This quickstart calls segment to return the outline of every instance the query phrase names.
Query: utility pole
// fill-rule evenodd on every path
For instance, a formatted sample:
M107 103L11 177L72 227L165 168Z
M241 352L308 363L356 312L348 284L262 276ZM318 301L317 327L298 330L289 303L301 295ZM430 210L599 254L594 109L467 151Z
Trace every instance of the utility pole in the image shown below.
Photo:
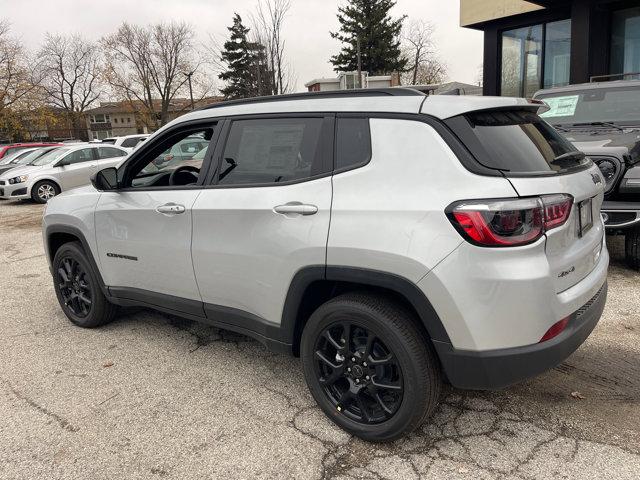
M359 35L357 38L357 64L358 84L358 88L363 88L362 83L362 72L361 51L361 41Z
M193 96L192 85L191 77L196 72L192 71L188 73L183 73L188 79L189 90L190 96L191 109L192 111L195 109Z

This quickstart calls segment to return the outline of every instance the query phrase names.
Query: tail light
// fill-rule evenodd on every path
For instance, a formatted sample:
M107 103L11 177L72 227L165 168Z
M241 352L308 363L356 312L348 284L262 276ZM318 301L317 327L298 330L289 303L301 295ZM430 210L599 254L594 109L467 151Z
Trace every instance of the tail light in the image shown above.
M529 244L535 242L547 231L562 225L567 221L573 204L573 196L562 194L528 198L470 201L458 202L447 209L449 219L462 236L473 244L490 247L516 246Z

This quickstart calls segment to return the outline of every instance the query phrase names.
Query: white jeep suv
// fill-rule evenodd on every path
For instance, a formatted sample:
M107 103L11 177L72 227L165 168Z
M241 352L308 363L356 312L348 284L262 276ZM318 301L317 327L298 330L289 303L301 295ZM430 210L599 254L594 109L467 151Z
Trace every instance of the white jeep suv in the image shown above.
M99 171L90 187L54 198L47 206L42 232L58 299L67 318L81 327L96 327L112 320L119 306L144 306L253 336L273 350L300 356L310 391L329 418L348 431L367 440L389 441L417 427L435 409L443 380L461 389L497 389L540 373L560 363L584 341L598 322L606 302L608 257L600 213L604 182L597 167L536 114L541 104L510 98L426 96L411 89L392 89L305 94L228 102L186 114L160 130L117 167ZM194 152L193 143L206 145L205 154L167 159L170 151Z

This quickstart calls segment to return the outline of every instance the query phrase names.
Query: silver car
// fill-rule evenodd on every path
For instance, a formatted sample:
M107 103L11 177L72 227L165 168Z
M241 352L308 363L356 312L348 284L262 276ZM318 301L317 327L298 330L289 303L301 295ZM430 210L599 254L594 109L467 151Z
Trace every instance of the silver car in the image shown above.
M597 324L606 302L608 257L600 213L605 183L597 166L537 115L540 104L513 98L425 96L415 90L396 88L384 90L325 92L230 102L186 114L159 130L117 167L99 171L91 185L51 200L43 220L44 240L59 306L74 324L88 328L106 324L116 316L119 306L142 305L255 337L272 350L299 356L311 394L330 419L353 434L368 440L389 441L419 426L436 407L444 378L456 388L486 389L503 387L553 368L580 346ZM175 163L165 157L178 149L184 153Z
M129 152L119 147L82 144L55 148L36 159L28 165L17 167L0 174L0 199L26 199L30 198L39 203L44 203L61 192L77 187L89 184L92 175L103 168L117 165Z

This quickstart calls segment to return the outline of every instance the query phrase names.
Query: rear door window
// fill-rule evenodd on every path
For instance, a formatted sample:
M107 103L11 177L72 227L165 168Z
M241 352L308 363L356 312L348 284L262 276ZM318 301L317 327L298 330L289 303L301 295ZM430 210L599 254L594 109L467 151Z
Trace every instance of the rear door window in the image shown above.
M540 118L536 113L526 110L489 110L465 114L446 120L448 125L483 166L490 168L500 170L506 173L527 175L564 173L589 166L592 162L580 152L551 126Z
M219 171L218 183L224 185L257 184L273 184L301 180L323 173L323 117L315 118L278 118L234 121L231 125Z

